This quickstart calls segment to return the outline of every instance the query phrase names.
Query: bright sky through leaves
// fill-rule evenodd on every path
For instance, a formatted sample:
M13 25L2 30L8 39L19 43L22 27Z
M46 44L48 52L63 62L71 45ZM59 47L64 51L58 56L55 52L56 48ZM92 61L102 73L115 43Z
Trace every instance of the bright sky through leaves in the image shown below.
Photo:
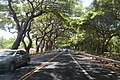
M14 34L1 30L0 31L0 37L2 37L7 38L7 39L12 37L17 35L15 34ZM88 7L91 3L93 0L82 0L83 4L83 7Z
M91 3L92 2L94 1L92 0L82 0L83 4L83 7L88 7Z
M16 36L16 34L12 34L12 33L6 31L0 30L0 37L3 37L7 39L12 37Z

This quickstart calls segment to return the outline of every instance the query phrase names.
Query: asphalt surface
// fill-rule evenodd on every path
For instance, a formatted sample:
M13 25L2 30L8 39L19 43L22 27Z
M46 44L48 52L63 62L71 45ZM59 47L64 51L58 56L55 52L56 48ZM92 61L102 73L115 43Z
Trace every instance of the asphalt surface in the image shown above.
M22 66L18 68L13 72L0 72L0 80L120 80L120 71L115 71L108 68L103 67L103 64L94 60L93 60L89 57L84 56L79 54L74 54L74 52L54 52L44 55L40 55L32 57L31 60L30 64L26 66Z

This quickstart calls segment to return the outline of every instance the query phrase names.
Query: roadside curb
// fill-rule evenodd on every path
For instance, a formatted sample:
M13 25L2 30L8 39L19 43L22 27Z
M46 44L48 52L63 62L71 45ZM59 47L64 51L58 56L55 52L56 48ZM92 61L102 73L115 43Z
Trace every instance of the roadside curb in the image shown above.
M120 61L115 60L107 58L101 57L103 56L98 56L90 54L87 53L83 51L84 52L75 52L79 54L79 53L85 56L91 57L92 59L99 60L102 62L109 63L111 63L113 67L115 67L120 66Z

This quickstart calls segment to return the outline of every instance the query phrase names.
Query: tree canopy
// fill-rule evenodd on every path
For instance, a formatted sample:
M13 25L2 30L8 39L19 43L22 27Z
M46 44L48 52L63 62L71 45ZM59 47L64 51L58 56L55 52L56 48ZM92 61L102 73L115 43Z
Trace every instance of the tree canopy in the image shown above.
M82 2L79 0L0 0L0 8L1 6L0 13L0 29L7 30L11 31L11 29L16 29L17 35L16 39L13 44L11 48L15 49L19 48L21 41L23 44L27 52L31 48L34 41L35 41L36 45L36 52L39 52L39 49L41 49L40 51L46 50L50 50L60 46L69 46L73 49L86 51L91 52L103 53L107 51L111 52L113 51L119 53L119 49L120 49L119 45L120 35L120 7L119 5L120 1L118 0L94 0L90 6L86 8L86 11L82 6ZM26 38L28 39L28 42L25 42Z

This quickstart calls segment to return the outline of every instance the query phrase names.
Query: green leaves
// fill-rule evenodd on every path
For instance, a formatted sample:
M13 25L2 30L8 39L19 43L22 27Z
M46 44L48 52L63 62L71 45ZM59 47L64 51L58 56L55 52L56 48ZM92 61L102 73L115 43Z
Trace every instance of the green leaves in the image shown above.
M14 36L14 38L6 39L4 37L0 37L0 49L10 49L13 42L14 42L15 38Z

